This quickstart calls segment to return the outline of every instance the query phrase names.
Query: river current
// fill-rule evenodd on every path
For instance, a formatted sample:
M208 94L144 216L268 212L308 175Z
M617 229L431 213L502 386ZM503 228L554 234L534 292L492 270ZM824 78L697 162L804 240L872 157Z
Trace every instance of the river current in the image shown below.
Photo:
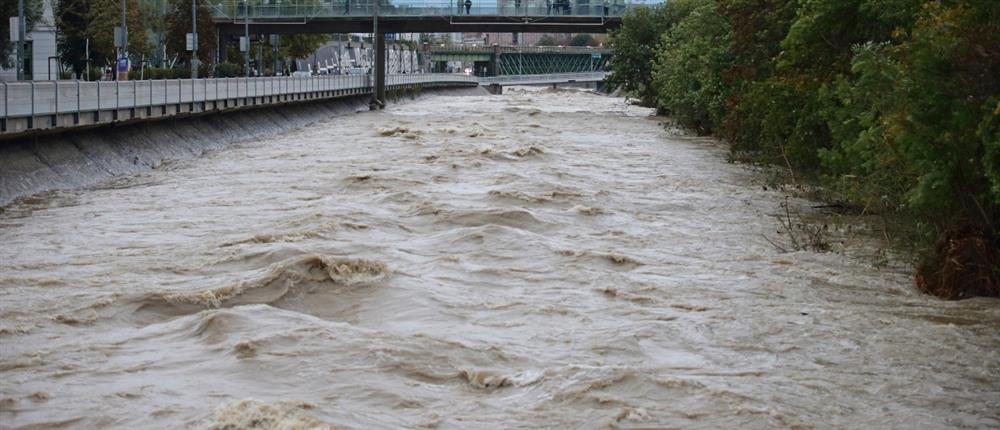
M723 144L668 131L651 111L584 90L512 89L502 96L437 94L377 111L331 118L292 132L239 144L82 190L47 193L8 204L0 218L0 428L247 428L636 429L689 428L1000 428L1000 303L993 298L946 302L916 292L907 268L880 268L845 254L778 250L782 193L762 188L756 173L727 162ZM807 208L812 203L792 198L792 204Z

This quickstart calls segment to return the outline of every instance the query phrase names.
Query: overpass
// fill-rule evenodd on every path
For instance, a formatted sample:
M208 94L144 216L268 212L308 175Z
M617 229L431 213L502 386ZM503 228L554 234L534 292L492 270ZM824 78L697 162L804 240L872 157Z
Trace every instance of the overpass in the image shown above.
M479 79L479 84L485 87L493 94L502 94L502 90L504 86L522 85L530 86L543 85L552 85L554 88L560 84L581 84L592 85L596 88L601 86L607 75L607 72L601 71L597 72L568 73L548 74L522 75L511 75L487 77L483 77Z
M425 60L429 65L426 70L444 72L444 62L453 61L473 62L477 65L477 74L481 76L553 74L603 71L611 56L611 49L602 47L550 46L471 46L453 45L425 46L423 54ZM487 73L478 73L479 68L485 69Z
M210 3L219 33L220 55L225 58L225 49L235 36L312 33L370 33L374 34L376 57L373 87L373 107L383 106L385 100L386 52L385 33L450 32L586 33L603 33L621 27L622 16L631 8L643 6L627 4L622 0L577 0L467 0L472 3L466 7L464 0L405 0L395 4L388 0L289 0L279 3L272 0L218 0Z
M552 33L603 33L621 26L621 18L627 10L639 5L624 4L624 0L612 0L606 11L601 0L473 0L468 12L460 0L404 0L395 5L387 0L291 0L279 3L268 0L229 0L209 1L219 32L232 35L244 34L248 25L250 34L341 33L408 33L491 32Z
M373 94L376 79L371 75L338 75L332 76L195 79L87 82L77 81L54 81L0 82L0 139L15 138L50 131L55 132L82 128L228 111L336 98ZM546 84L593 82L603 79L604 73L591 73L481 78L458 74L405 74L388 76L387 86L390 93L433 87L475 87L482 83L488 86Z

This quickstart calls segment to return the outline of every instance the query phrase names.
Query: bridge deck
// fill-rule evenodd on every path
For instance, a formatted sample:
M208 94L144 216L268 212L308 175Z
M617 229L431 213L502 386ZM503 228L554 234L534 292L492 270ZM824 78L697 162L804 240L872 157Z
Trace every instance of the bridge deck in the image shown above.
M637 5L625 4L620 0L610 1L607 7L599 0L514 0L501 4L476 0L468 10L456 0L448 1L411 1L400 5L381 4L378 9L380 32L581 32L600 33L620 26L622 15ZM223 33L236 34L244 32L243 25L248 19L251 33L262 34L370 32L375 11L374 2L367 0L326 0L304 4L256 4L252 1L247 7L238 1L228 0L213 6L213 17Z

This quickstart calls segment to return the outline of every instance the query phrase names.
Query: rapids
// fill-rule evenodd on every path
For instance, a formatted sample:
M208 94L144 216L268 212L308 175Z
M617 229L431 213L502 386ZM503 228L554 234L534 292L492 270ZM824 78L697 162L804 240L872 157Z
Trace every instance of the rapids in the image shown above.
M237 144L74 191L56 191L15 200L0 215L0 428L281 428L426 428L459 429L544 428L1000 428L1000 303L995 298L945 302L915 292L907 267L879 268L844 253L782 252L775 248L782 193L760 188L758 174L728 162L722 143L668 131L650 111L614 98L577 90L511 89L504 96L436 94L384 110L332 117L295 130Z

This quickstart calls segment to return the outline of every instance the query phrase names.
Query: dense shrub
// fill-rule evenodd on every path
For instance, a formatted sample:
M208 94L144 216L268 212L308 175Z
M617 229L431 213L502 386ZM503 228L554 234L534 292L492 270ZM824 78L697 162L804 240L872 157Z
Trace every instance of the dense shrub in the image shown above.
M710 134L721 124L731 88L723 79L723 73L733 61L729 48L732 32L725 18L719 14L717 4L712 0L699 3L677 23L664 33L654 62L652 85L655 91L656 105L660 110L674 118L680 125L694 130L701 134Z
M217 65L215 69L215 77L224 78L237 77L242 75L242 67L243 66L227 62L224 62Z
M1000 2L976 0L721 0L696 2L680 0L654 9L632 11L611 38L616 56L609 81L656 107L682 125L702 134L716 133L729 140L735 157L748 161L775 164L786 168L794 180L810 180L822 185L849 204L893 218L914 241L910 244L919 256L917 283L924 290L943 297L960 298L975 295L1000 295L1000 77Z

